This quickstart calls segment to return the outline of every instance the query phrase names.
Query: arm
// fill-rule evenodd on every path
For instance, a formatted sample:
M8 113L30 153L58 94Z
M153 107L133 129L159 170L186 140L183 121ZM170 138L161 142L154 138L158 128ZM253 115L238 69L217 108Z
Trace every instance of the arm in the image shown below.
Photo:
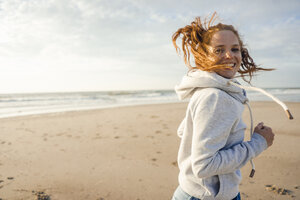
M239 143L227 149L223 149L230 134L231 130L235 123L237 123L240 117L233 99L223 92L219 92L210 94L199 103L195 105L192 112L193 116L193 132L191 160L193 173L200 178L208 177L213 175L230 173L244 166L249 160L258 155L267 148L266 142L262 136L255 133L250 141Z
M185 124L185 117L180 124L177 130L177 133L178 137L182 138L184 128Z

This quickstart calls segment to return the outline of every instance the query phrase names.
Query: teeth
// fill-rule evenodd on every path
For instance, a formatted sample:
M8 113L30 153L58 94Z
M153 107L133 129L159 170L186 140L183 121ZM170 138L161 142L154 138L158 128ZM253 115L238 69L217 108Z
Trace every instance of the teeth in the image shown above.
M236 65L232 63L233 64L224 64L229 67L234 67Z

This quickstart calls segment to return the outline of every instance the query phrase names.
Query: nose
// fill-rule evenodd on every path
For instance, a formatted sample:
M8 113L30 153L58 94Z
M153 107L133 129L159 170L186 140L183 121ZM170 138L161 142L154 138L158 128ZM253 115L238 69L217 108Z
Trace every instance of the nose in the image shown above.
M225 58L232 58L232 56L231 51L226 51L225 56Z

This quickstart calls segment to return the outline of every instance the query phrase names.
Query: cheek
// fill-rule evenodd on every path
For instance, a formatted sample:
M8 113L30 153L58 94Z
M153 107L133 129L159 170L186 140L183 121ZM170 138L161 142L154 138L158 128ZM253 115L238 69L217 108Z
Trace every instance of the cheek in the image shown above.
M222 63L224 59L223 60L222 56L215 55L210 57L213 58L211 60L216 64Z
M210 61L215 62L219 61L220 59L220 57L212 53L209 53L207 57Z
M235 56L236 60L240 65L241 63L242 58L241 54L239 54Z

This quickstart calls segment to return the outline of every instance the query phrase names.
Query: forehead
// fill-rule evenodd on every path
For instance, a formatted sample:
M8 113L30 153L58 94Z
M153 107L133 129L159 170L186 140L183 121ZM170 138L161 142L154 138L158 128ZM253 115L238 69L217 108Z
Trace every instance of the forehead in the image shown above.
M214 46L225 45L223 46L230 45L239 45L239 42L237 37L232 31L228 30L223 30L215 33L213 35L210 42L211 45Z

